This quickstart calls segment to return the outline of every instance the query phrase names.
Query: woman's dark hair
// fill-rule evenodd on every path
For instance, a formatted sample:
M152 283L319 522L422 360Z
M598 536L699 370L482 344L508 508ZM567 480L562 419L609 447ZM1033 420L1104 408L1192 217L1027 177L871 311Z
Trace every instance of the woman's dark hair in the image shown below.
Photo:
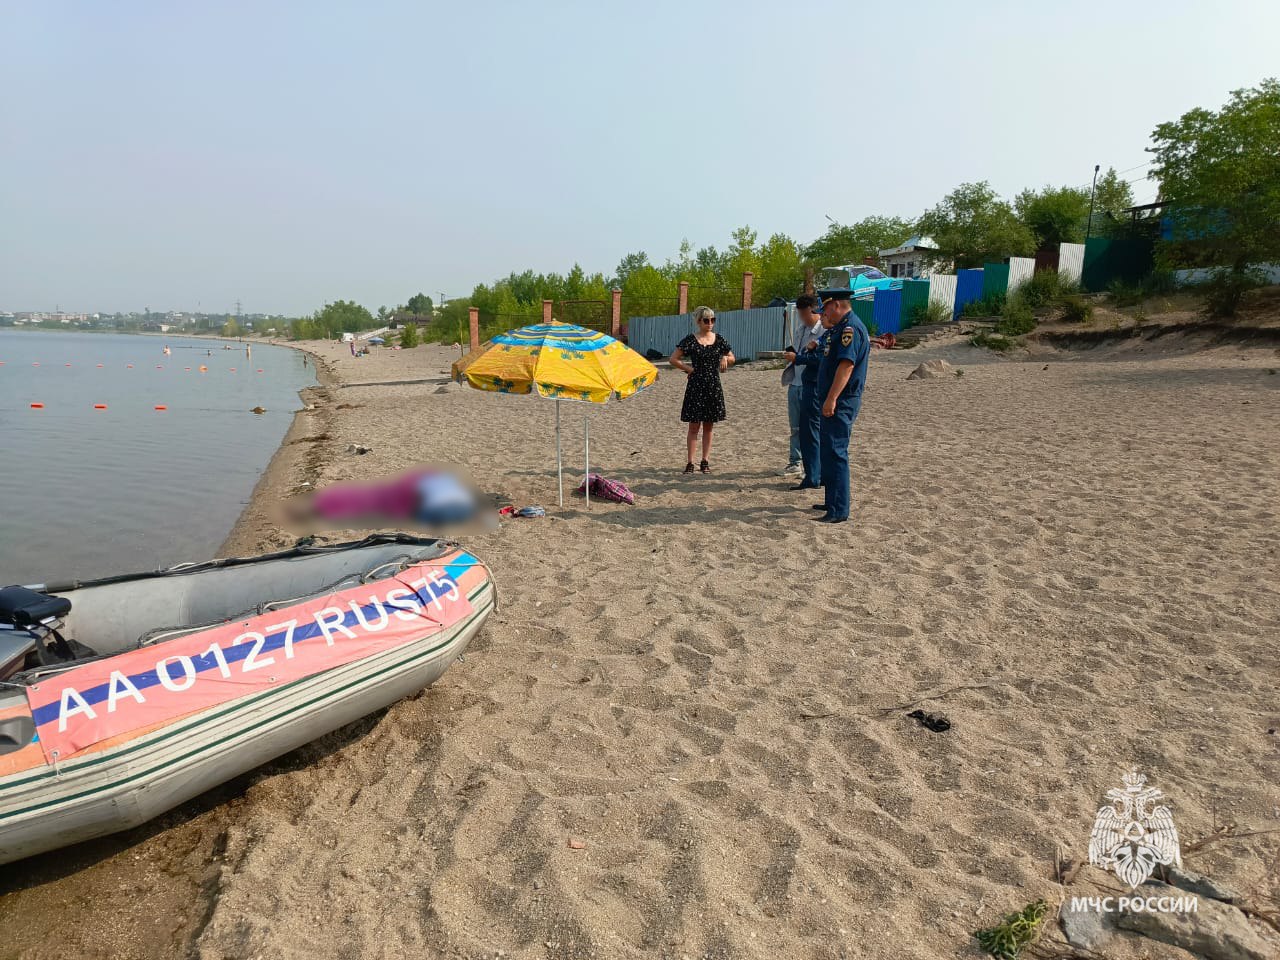
M806 308L815 309L819 304L819 297L809 294L802 294L796 298L796 308Z

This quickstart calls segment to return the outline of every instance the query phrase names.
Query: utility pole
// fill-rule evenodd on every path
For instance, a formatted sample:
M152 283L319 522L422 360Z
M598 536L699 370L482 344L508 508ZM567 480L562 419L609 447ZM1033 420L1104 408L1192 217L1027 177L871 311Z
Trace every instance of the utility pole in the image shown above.
M239 318L241 317L241 302L238 298L235 302L236 313L236 317Z
M1094 201L1096 190L1096 181L1098 173L1100 169L1100 164L1096 164L1093 179L1091 190L1091 195L1089 216L1086 231L1086 244L1091 235L1092 220L1094 209Z

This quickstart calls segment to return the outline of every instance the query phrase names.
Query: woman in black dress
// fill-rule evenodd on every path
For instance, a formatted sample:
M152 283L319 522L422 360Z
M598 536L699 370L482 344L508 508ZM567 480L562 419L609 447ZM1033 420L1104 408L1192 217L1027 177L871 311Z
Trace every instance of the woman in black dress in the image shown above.
M714 424L727 418L720 374L736 361L728 342L714 330L715 314L709 307L700 306L693 312L696 332L685 337L677 346L670 359L671 366L685 371L688 377L680 420L688 424L686 473L694 472L694 460L699 428L702 432L702 447L701 472L708 474Z

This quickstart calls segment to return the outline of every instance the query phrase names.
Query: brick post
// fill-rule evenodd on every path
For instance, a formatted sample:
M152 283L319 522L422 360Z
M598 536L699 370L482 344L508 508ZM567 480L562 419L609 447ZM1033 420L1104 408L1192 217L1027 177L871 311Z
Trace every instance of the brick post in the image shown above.
M477 351L480 346L479 326L478 315L479 312L477 307L469 307L470 347L471 351Z
M750 309L752 302L753 273L749 271L743 273L743 309Z
M553 301L545 298L542 302L542 323L550 323L552 320L552 311Z
M683 281L679 283L678 314L684 314L689 311L688 300L689 283Z
M622 293L621 289L613 288L612 294L611 337L619 338L621 330L621 301Z

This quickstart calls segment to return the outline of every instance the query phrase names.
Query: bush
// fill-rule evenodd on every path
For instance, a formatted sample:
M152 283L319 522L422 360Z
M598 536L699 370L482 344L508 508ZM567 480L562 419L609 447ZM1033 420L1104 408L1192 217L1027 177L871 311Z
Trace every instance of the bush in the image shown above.
M1007 337L996 334L988 334L984 332L979 332L970 338L969 342L972 346L989 349L1001 353L1010 351L1015 345L1014 341Z
M1136 305L1145 299L1145 294L1140 284L1127 284L1119 280L1115 280L1108 287L1108 293L1113 304L1120 307L1127 307Z
M1204 295L1207 309L1211 317L1230 317L1235 316L1241 301L1248 291L1263 285L1264 279L1258 270L1246 269L1238 272L1220 268L1200 288Z
M401 332L399 339L400 346L405 349L413 348L419 345L418 328L416 323L412 322L407 322Z
M909 325L914 326L938 324L950 322L952 318L952 309L945 304L935 301L919 304L913 309L909 318Z
M1001 294L993 294L980 300L971 302L965 306L962 312L962 316L969 317L991 317L1000 315L1005 305L1006 297Z
M1030 280L1018 289L1018 294L1022 297L1034 308L1047 306L1059 298L1062 294L1062 284L1057 270L1043 269L1035 272Z
M1000 318L995 325L997 333L1009 336L1018 336L1032 332L1036 326L1036 320L1030 304L1021 296L1014 296L1006 301L1001 312Z
M1073 294L1062 298L1062 320L1071 323L1085 323L1091 319L1093 311L1092 305L1086 302L1080 294Z

